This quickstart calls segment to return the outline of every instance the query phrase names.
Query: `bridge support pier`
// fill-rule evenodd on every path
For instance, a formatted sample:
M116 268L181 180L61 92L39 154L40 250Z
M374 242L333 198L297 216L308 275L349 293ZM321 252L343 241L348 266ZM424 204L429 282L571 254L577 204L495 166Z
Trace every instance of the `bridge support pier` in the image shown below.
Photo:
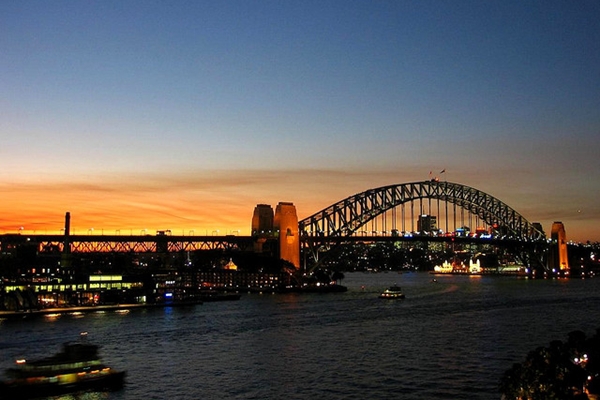
M561 271L569 269L569 265L567 249L566 231L562 222L557 221L552 224L551 238L553 243L549 249L548 260L548 266L550 270Z
M254 237L254 243L255 252L262 252L265 244L267 240L276 238L278 243L277 250L279 258L287 261L294 265L296 269L300 269L300 241L298 225L298 218L294 204L289 202L280 202L276 208L275 213L270 205L262 204L257 205L254 211L252 223L252 234Z
M294 203L280 202L276 208L274 220L274 229L279 232L279 242L280 258L292 263L296 269L300 269L300 243L298 227L298 219Z

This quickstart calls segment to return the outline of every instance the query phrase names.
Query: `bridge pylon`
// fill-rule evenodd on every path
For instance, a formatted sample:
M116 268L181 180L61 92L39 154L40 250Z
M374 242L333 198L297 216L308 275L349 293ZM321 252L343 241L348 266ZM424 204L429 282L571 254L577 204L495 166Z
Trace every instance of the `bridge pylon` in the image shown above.
M280 202L276 207L275 214L271 205L263 204L258 204L255 208L252 221L252 235L254 239L254 251L260 253L269 248L268 242L272 242L276 238L277 244L276 252L279 258L289 262L294 265L295 269L300 269L300 240L298 224L298 219L295 206L290 202Z
M300 269L300 241L298 219L295 207L293 203L285 202L280 202L276 208L274 220L274 229L279 232L279 242L280 258L292 263L296 269Z
M548 265L550 270L559 271L565 271L570 269L569 265L567 249L566 231L563 223L559 221L555 221L552 226L551 235L552 244L548 255L549 257Z

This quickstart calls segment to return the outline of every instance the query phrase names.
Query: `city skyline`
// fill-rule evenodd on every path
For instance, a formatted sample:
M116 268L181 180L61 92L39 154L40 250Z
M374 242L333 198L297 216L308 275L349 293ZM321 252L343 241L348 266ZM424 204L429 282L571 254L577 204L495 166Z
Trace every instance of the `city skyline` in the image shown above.
M0 89L0 138L0 233L60 231L68 210L75 232L167 230L189 234L240 232L249 235L254 205L294 202L300 220L346 197L376 187L430 179L430 175L479 189L504 202L532 222L540 222L548 235L553 221L563 221L569 241L600 241L600 161L597 142L600 137L600 3L591 1L557 2L327 1L323 2L227 1L21 2L0 4Z

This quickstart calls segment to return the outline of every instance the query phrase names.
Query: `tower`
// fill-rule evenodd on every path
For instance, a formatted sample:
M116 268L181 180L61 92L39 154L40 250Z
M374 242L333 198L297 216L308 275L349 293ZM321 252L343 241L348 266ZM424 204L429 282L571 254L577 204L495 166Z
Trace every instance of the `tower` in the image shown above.
M63 250L61 258L61 263L62 267L67 268L71 268L71 244L70 231L71 217L70 212L66 212L65 217L64 237L63 244Z
M271 206L266 204L259 204L255 207L252 220L252 224L251 229L252 235L256 235L267 234L273 230L273 226L274 214L273 210Z
M267 236L271 236L273 232L273 225L274 213L272 207L266 204L258 204L254 210L251 227L251 233L254 238L254 251L261 254L264 250L265 243L267 242Z
M300 269L300 241L298 229L298 218L294 204L289 202L280 202L276 208L273 224L274 230L279 232L279 242L280 258L292 263L296 269Z
M553 223L551 233L551 238L556 244L551 247L549 257L549 267L555 270L568 270L569 266L567 250L567 244L565 228L562 222L558 221Z

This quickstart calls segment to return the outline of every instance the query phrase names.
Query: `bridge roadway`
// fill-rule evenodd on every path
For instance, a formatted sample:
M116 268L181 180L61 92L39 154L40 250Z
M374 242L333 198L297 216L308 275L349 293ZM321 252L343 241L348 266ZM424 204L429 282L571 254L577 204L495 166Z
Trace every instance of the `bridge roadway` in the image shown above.
M249 236L223 235L198 236L172 235L72 235L66 236L62 234L5 234L0 237L0 246L4 252L12 246L28 244L39 246L39 252L62 252L67 240L70 245L71 252L135 252L139 253L150 252L172 252L220 249L250 251L254 245L254 238Z
M63 234L6 234L0 236L0 248L6 253L12 246L23 245L29 243L43 253L51 253L62 252L67 238L70 245L71 252L132 252L136 253L157 252L172 252L206 250L226 250L253 251L257 238L252 236L226 235L186 235L69 235L68 237ZM371 242L421 242L492 245L515 248L547 248L551 244L546 241L524 241L520 239L494 237L448 236L402 235L378 235L369 234L349 236L303 236L300 241L307 246L330 244ZM267 241L278 242L278 237L267 237Z
M418 201L419 209L423 210L423 200L437 201L437 216L441 215L440 201L445 203L446 226L448 223L448 202L453 205L454 220L456 217L456 206L489 226L500 226L511 237L527 243L533 240L539 245L546 237L539 224L532 224L513 209L498 199L477 189L460 184L433 179L426 181L391 185L368 190L348 197L298 222L299 239L303 244L324 242L323 236L331 240L335 237L346 238L350 241L363 239L360 229L369 222L385 216L388 210L394 211L398 207L402 207L402 219L405 220L404 204L411 203L411 221L415 220L413 213L413 203ZM93 235L88 230L88 235L67 235L73 251L152 251L158 249L162 251L186 251L221 248L233 248L246 249L253 246L255 239L250 236L227 235L223 236L199 236L171 235L171 231L157 231L157 235ZM64 246L65 234L60 235L28 235L29 240L44 244L41 250L50 248L55 249ZM444 241L453 240L446 237L429 236L425 239L393 235L393 239L382 236L379 241L394 240L408 241L413 240ZM15 240L22 235L7 235L0 237L1 244ZM70 220L70 213L66 214L65 232L69 232ZM429 210L436 208L429 203Z
M480 244L511 246L533 246L548 245L548 242L539 240L525 241L521 239L511 238L492 237L488 238L482 238L467 236L428 236L424 235L396 236L387 235L383 236L375 235L366 235L364 236L348 236L342 237L338 236L328 237L308 237L301 239L308 243L349 243L372 242L428 242L441 243L445 242L449 243Z

